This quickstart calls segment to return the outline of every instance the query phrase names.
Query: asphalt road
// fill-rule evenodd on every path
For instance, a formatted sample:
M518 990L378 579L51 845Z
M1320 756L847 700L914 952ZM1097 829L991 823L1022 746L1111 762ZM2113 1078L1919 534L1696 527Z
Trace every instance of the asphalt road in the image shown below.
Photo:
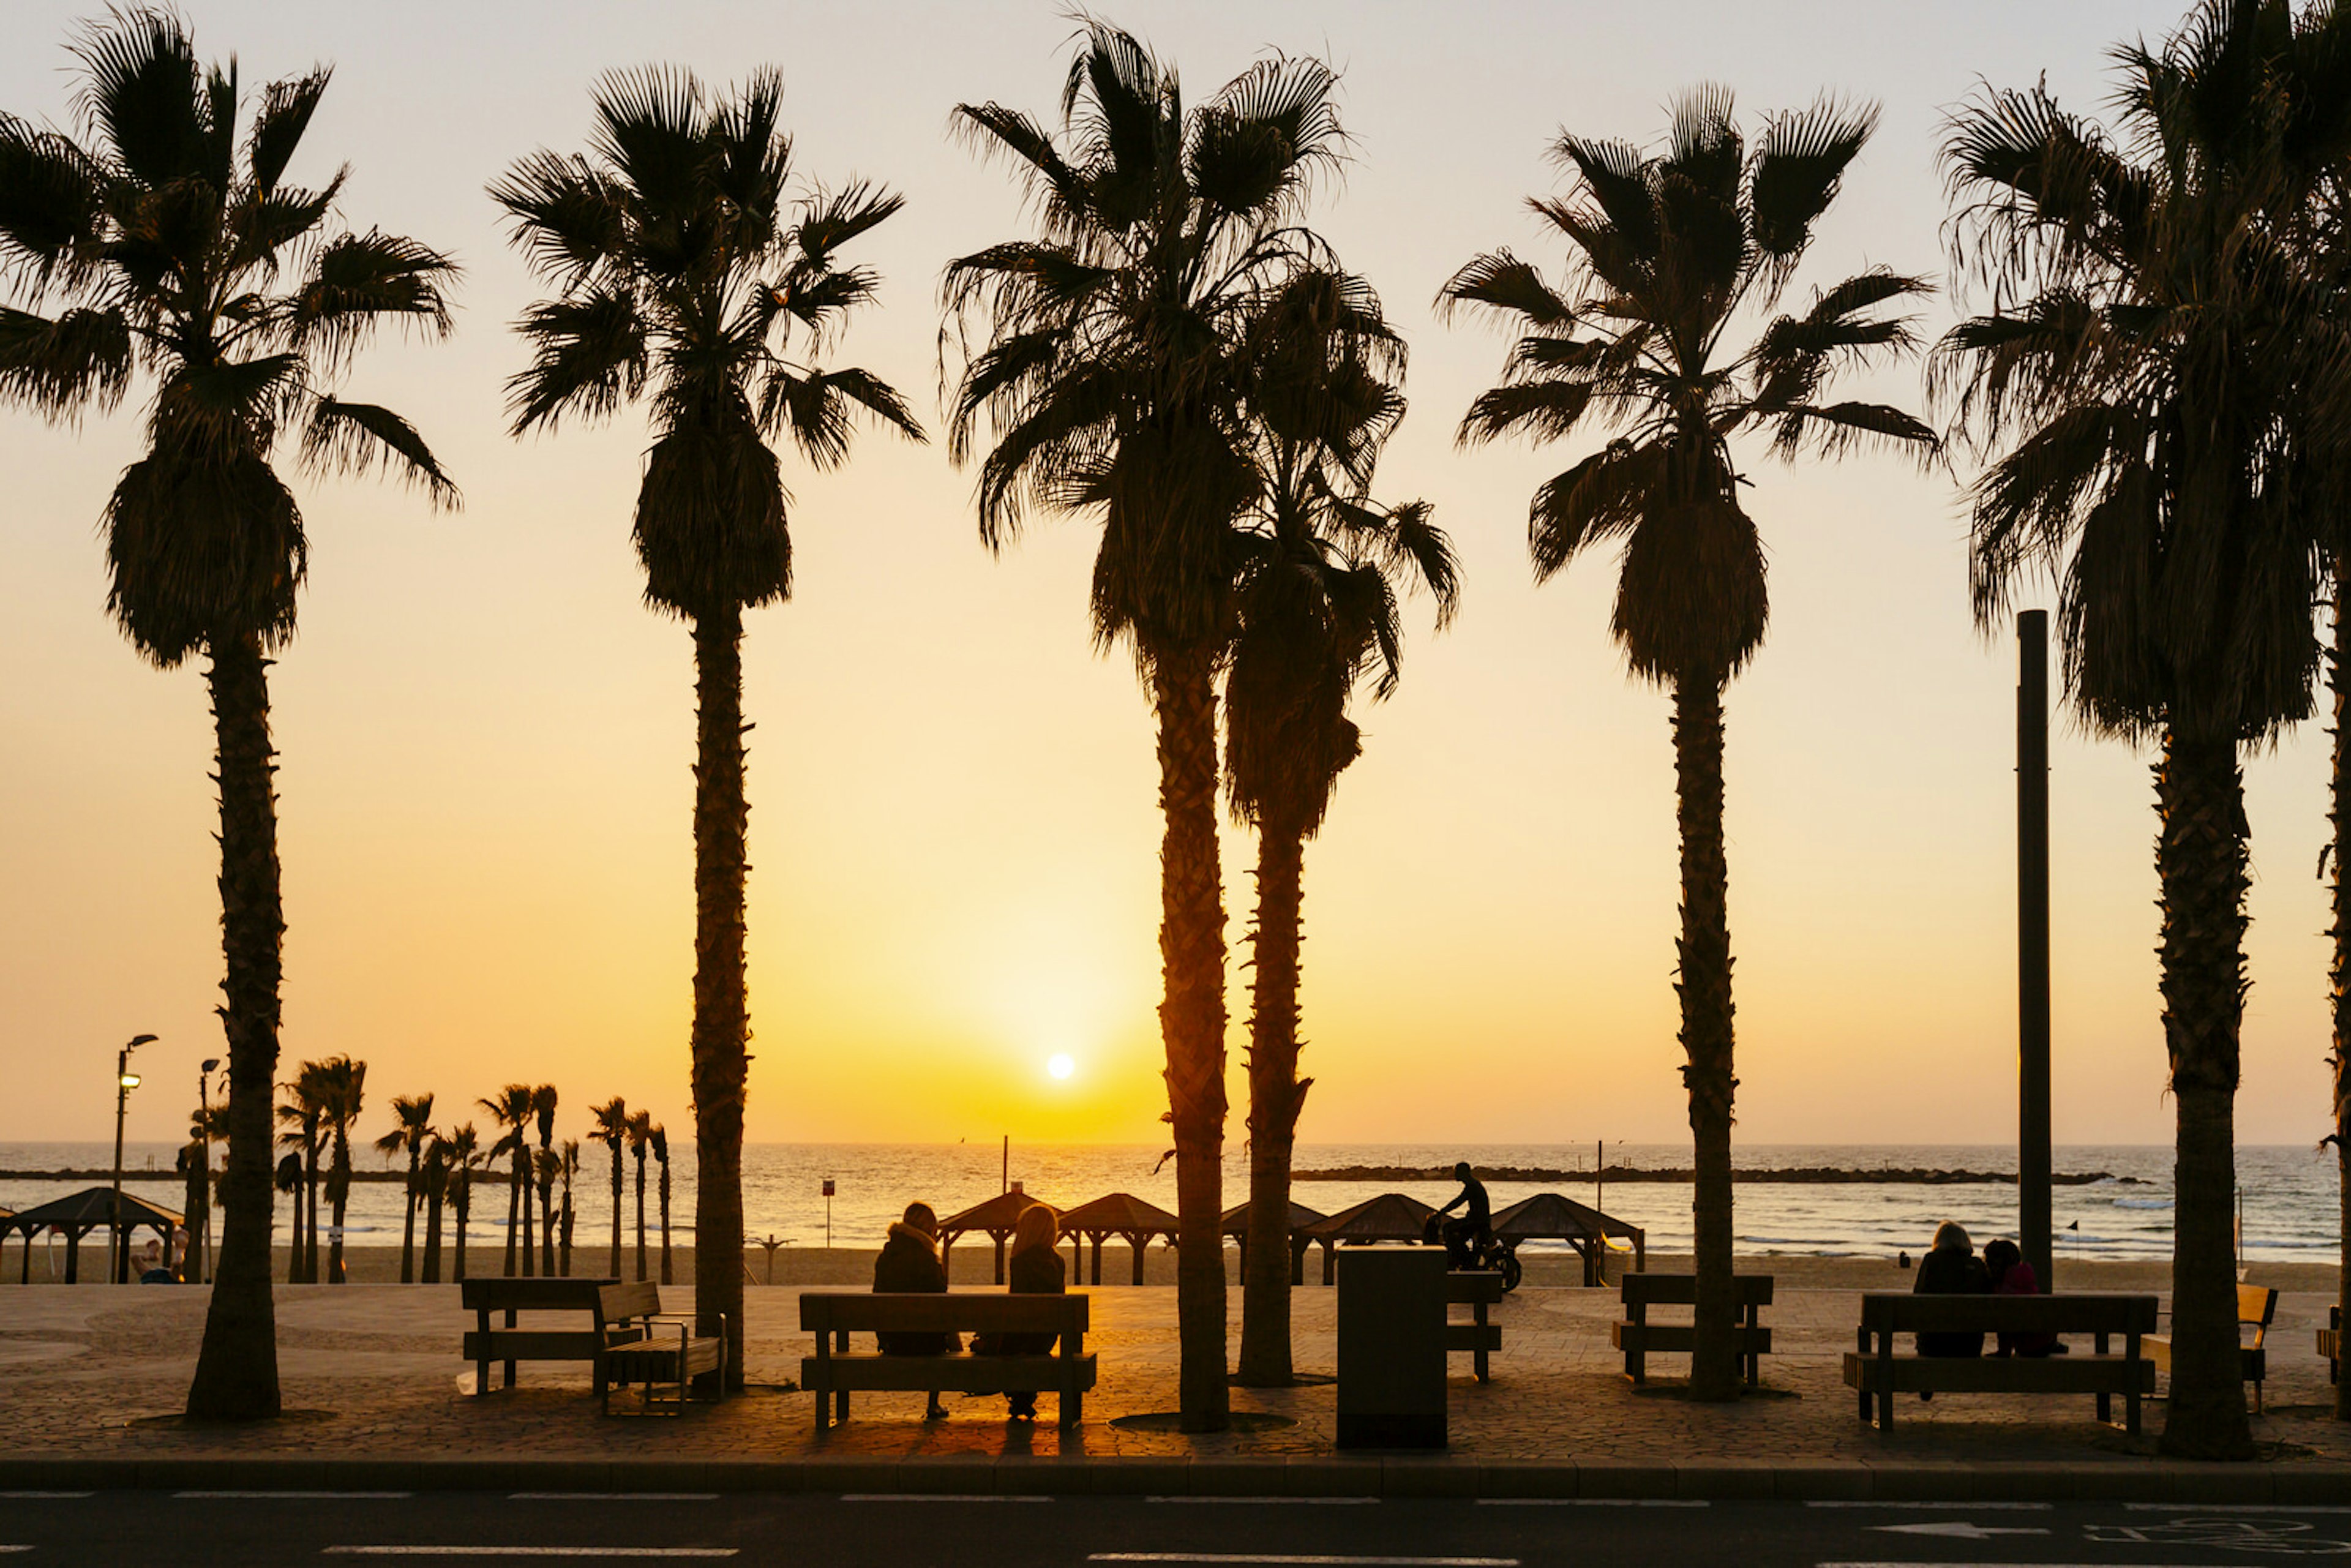
M351 1563L705 1563L804 1568L1082 1568L1120 1563L1286 1568L1544 1568L1548 1565L1729 1564L1736 1568L1887 1568L1913 1564L2213 1565L2255 1563L2293 1556L2351 1558L2351 1510L2103 1505L1468 1502L1328 1499L937 1498L789 1495L163 1492L0 1493L0 1557L11 1563L247 1565Z

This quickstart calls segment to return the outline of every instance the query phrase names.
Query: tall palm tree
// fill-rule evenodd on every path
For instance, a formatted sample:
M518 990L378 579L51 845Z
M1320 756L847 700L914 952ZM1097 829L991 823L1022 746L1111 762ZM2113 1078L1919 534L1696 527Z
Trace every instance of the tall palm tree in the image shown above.
M1217 839L1217 676L1232 637L1238 516L1256 491L1243 423L1239 344L1266 292L1322 252L1300 224L1315 175L1333 171L1342 145L1331 70L1318 60L1269 57L1188 110L1173 70L1128 33L1089 22L1067 80L1059 131L997 102L957 107L956 126L985 152L1006 158L1034 196L1040 233L965 256L947 267L944 303L964 353L952 413L951 453L959 463L977 452L984 425L992 444L979 467L978 528L991 550L1008 546L1034 507L1098 516L1103 531L1092 577L1092 620L1098 643L1131 646L1157 717L1162 817L1162 1029L1178 1178L1180 1407L1186 1430L1221 1430L1228 1423L1220 1164L1225 1111L1225 921Z
M574 1183L580 1167L580 1145L579 1141L567 1139L562 1143L557 1152L562 1187L562 1201L560 1212L561 1236L559 1257L559 1277L569 1278L571 1270L571 1258L575 1217Z
M563 1172L559 1156L553 1150L541 1149L531 1152L533 1176L544 1221L542 1225L543 1274L549 1278L556 1277L553 1191Z
M1290 1322L1290 1166L1299 1117L1311 1081L1297 1077L1303 845L1321 827L1340 772L1360 753L1360 735L1346 708L1359 680L1376 667L1373 695L1385 697L1399 674L1402 632L1397 588L1407 582L1432 590L1441 627L1457 606L1458 571L1449 542L1420 502L1384 509L1365 497L1384 443L1402 416L1403 350L1367 284L1343 274L1311 268L1274 293L1249 333L1250 452L1262 478L1246 523L1247 551L1238 582L1238 632L1226 682L1228 793L1236 820L1259 831L1249 1051L1249 1218L1238 1382L1276 1387L1292 1381Z
M1531 204L1570 247L1563 288L1506 250L1478 256L1445 286L1442 307L1488 308L1523 330L1499 385L1477 398L1459 430L1464 444L1515 434L1548 441L1595 427L1614 432L1608 443L1540 488L1531 507L1530 545L1539 582L1597 545L1622 546L1613 632L1635 675L1671 691L1681 854L1680 1033L1694 1145L1695 1333L1690 1390L1699 1399L1737 1397L1730 1139L1736 1080L1723 818L1723 691L1763 641L1769 612L1762 543L1737 493L1745 479L1731 443L1744 434L1766 435L1775 455L1838 456L1858 444L1884 444L1931 455L1936 437L1910 413L1882 404L1823 401L1836 371L1914 347L1908 322L1886 308L1926 291L1922 280L1873 268L1816 291L1802 313L1774 316L1748 341L1735 336L1755 313L1774 310L1877 120L1874 110L1822 102L1767 120L1751 150L1735 125L1728 90L1701 88L1678 100L1663 152L1566 134L1554 151L1574 179L1572 195Z
M270 656L292 639L307 553L302 517L272 462L291 441L299 465L319 473L388 466L452 504L456 492L416 432L391 410L335 396L334 380L386 319L445 333L450 261L411 238L330 230L344 175L313 190L285 179L329 78L326 67L243 94L235 66L200 68L185 24L166 10L123 9L86 29L76 45L84 137L0 113L0 261L16 298L0 314L0 397L68 422L118 402L142 365L152 378L144 455L122 473L105 511L110 610L140 654L164 669L204 656L215 728L230 1130L222 1246L187 1413L208 1418L268 1418L280 1409L269 1268L272 1087L277 1063L282 922L267 682Z
M466 1253L473 1176L481 1161L477 1132L470 1122L455 1129L441 1145L447 1171L454 1216L454 1250L452 1280L459 1283L467 1278Z
M628 1135L629 1116L623 1098L616 1097L592 1111L591 1138L607 1145L611 1157L611 1235L608 1274L616 1281L622 1277L623 1172L623 1146Z
M2301 116L2277 74L2286 7L2216 3L2199 6L2162 49L2117 49L2121 135L2065 110L2043 89L1985 92L1951 119L1943 153L1961 214L1953 232L1958 260L1998 288L1995 309L1959 324L1938 346L1935 369L1962 429L1998 456L1972 489L1974 601L1980 622L2001 618L2019 578L2055 575L2065 678L2076 711L2092 732L2158 747L2160 992L2176 1127L2173 1379L2161 1446L2185 1457L2244 1458L2252 1453L2237 1345L2233 1235L2233 1097L2239 1075L2249 849L2239 755L2310 714L2319 651L2308 612L2318 593L2319 548L2298 480L2311 454L2340 444L2346 341L2314 287L2294 210L2301 193L2283 135ZM2346 24L2327 11L2310 20L2339 59ZM2300 108L2342 110L2340 81Z
M673 1282L671 1228L671 1197L672 1193L669 1146L664 1126L656 1123L649 1129L648 1142L658 1166L658 1198L661 1239L660 1259L660 1282L665 1285Z
M740 1159L749 1035L745 976L747 833L740 652L744 612L789 596L791 554L785 493L770 440L788 433L815 467L843 463L861 413L923 440L921 429L897 392L866 370L817 365L851 311L873 298L879 278L867 267L840 265L840 250L896 213L902 199L861 183L790 200L790 141L780 127L781 76L762 69L730 95L711 96L687 71L653 68L604 77L594 92L595 130L588 156L538 152L520 162L490 193L512 215L516 241L558 295L531 308L518 326L535 358L509 384L515 433L554 428L564 414L602 418L624 402L649 397L654 430L635 509L634 537L650 604L691 623L699 707L695 819L697 929L692 1055L697 1155L697 1312L705 1333L726 1325L728 1380L739 1385L743 1361Z
M451 1176L447 1141L436 1133L427 1145L420 1177L420 1190L427 1208L428 1218L421 1275L423 1282L433 1285L440 1281L444 1230L444 1207L449 1190Z
M554 1118L559 1099L555 1086L543 1084L533 1089L533 1110L539 1138L539 1167L554 1158L553 1141ZM539 1182L541 1227L542 1274L553 1278L556 1272L556 1239L554 1232L553 1182L543 1171Z
M318 1191L320 1178L319 1165L321 1133L326 1112L327 1087L317 1062L304 1062L293 1081L282 1086L289 1097L276 1109L280 1128L279 1145L299 1152L300 1182L297 1187L288 1283L318 1282Z
M324 1105L324 1123L330 1136L331 1151L327 1187L330 1215L328 1282L337 1285L348 1283L344 1263L344 1227L351 1175L350 1130L362 1110L366 1063L338 1055L319 1064Z
M645 1200L646 1184L646 1160L651 1143L653 1125L649 1113L641 1111L632 1114L627 1121L627 1134L634 1161L636 1223L634 1278L642 1283L647 1277ZM700 1277L700 1266L697 1260L697 1281Z
M504 1086L495 1097L480 1099L476 1104L504 1131L486 1154L492 1162L503 1155L510 1156L509 1207L505 1254L505 1275L515 1276L518 1241L521 1249L523 1275L529 1276L534 1271L529 1232L531 1209L529 1200L532 1184L528 1130L536 1116L533 1086L517 1082Z
M414 1238L416 1211L423 1194L422 1173L423 1151L437 1136L431 1125L434 1096L430 1093L418 1097L395 1096L392 1103L395 1120L392 1129L378 1138L373 1146L380 1154L407 1155L401 1283L411 1283L414 1279Z

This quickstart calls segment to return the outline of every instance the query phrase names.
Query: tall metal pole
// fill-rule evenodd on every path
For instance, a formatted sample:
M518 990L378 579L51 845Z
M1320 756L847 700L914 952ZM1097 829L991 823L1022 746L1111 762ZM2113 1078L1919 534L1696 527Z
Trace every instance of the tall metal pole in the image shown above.
M2043 1291L2054 1291L2052 1200L2047 612L2030 609L2018 617L2020 668L2017 710L2019 1102L2019 1246Z
M110 1213L110 1249L109 1277L115 1283L127 1283L128 1262L120 1202L122 1181L124 1127L130 1082L128 1064L131 1050L128 1045L118 1052L118 1109L112 1167L112 1194Z

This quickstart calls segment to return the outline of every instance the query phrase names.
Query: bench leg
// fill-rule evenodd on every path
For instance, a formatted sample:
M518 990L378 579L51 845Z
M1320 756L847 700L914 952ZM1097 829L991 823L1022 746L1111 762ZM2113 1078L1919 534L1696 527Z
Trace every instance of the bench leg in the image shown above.
M1059 1425L1063 1430L1074 1429L1081 1424L1083 1396L1081 1393L1069 1392L1061 1396L1059 1402Z
M1882 1432L1889 1432L1893 1424L1893 1394L1890 1386L1880 1390L1877 1396L1878 1407L1877 1427Z

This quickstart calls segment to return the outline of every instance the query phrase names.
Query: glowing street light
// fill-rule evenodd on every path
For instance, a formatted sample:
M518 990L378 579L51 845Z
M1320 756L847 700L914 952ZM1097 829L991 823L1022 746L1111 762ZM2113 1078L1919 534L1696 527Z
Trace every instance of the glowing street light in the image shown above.
M111 1233L115 1261L114 1275L117 1283L128 1283L129 1254L120 1203L122 1178L124 1126L129 1092L141 1084L140 1076L129 1071L130 1054L139 1047L160 1038L152 1034L136 1035L120 1049L118 1055L118 1112L112 1176Z

